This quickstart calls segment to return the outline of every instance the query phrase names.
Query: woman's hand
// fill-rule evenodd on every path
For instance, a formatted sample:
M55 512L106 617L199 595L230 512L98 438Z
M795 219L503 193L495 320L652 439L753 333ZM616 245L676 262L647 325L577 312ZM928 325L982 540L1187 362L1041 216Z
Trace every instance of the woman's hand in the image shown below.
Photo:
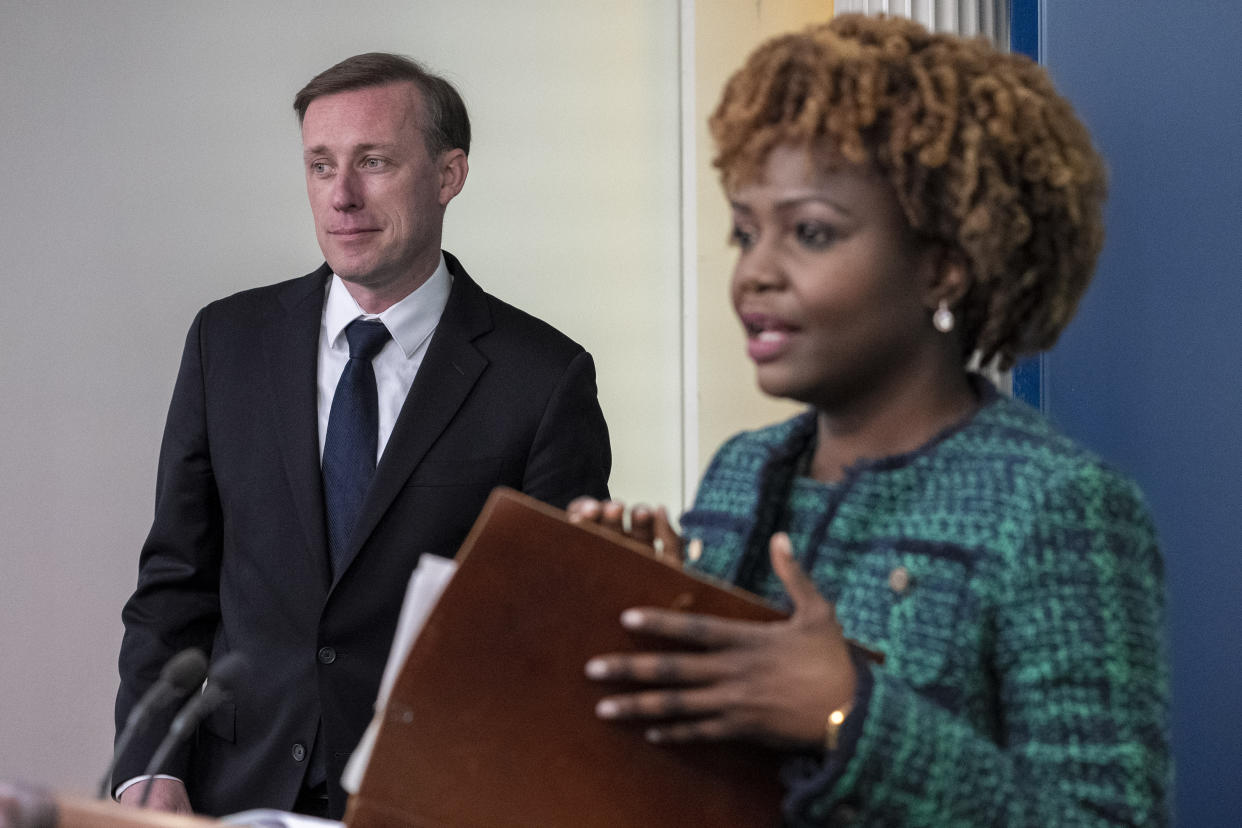
M857 676L835 612L793 558L788 536L780 532L769 542L772 565L794 603L794 614L786 621L758 623L650 608L629 609L621 617L626 629L686 644L688 651L601 655L587 662L586 675L593 680L647 685L633 692L607 696L595 708L600 719L648 721L647 738L655 742L713 741L731 739L750 740L781 748L797 749L823 746L827 714L853 700Z
M682 539L672 527L667 511L662 505L654 509L642 504L636 505L630 512L628 529L625 524L625 504L619 501L601 501L585 496L574 499L566 508L571 523L591 522L621 534L632 539L652 546L658 555L672 563L680 564L683 560L682 550L683 544Z

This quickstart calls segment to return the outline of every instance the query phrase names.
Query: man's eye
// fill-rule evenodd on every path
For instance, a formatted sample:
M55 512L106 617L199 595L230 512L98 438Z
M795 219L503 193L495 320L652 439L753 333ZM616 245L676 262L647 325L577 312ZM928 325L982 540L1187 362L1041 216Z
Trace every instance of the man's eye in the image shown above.
M315 162L310 165L311 173L318 175L322 175L326 173L328 169L327 163L322 162Z
M376 169L382 167L384 163L382 159L374 158L366 158L363 163L364 167L371 169Z
M825 247L832 243L837 237L835 230L829 225L818 222L803 222L796 225L796 235L798 242L807 247L815 249Z
M747 249L753 245L754 241L754 234L738 226L734 226L731 231L730 236L730 243L742 249Z

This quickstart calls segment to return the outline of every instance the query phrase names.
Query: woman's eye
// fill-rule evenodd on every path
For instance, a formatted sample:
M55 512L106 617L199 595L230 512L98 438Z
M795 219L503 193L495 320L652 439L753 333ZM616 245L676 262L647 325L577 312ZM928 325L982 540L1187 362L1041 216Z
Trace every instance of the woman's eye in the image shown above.
M829 225L818 222L803 222L796 225L796 235L798 242L807 247L815 249L826 247L835 240L836 234L833 228Z
M744 249L750 248L754 241L754 235L749 231L735 225L732 229L730 235L730 243Z

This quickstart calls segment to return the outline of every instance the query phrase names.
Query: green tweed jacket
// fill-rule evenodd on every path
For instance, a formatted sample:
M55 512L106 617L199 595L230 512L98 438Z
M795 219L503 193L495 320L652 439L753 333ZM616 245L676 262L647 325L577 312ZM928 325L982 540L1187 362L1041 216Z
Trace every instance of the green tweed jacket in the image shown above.
M694 506L682 519L683 534L704 542L697 568L788 605L767 561L767 538L777 529L790 532L796 555L835 608L848 638L885 655L883 665L871 668L842 746L830 756L793 757L781 771L786 784L785 821L792 825L975 826L1167 825L1167 797L1171 774L1167 733L1168 676L1164 650L1162 562L1149 515L1135 484L1053 429L1038 413L979 382L985 402L975 415L909 454L860 463L836 484L820 484L798 474L814 443L814 411L777 425L735 436L718 451L701 483Z

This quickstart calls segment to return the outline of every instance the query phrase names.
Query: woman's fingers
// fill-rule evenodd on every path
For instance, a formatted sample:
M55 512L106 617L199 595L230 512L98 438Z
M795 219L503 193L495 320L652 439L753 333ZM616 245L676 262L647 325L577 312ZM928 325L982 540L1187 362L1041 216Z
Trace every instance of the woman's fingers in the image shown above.
M654 548L658 557L671 564L680 565L683 560L683 542L673 527L664 506L653 508L644 504L637 505L630 510L628 527L626 523L626 507L623 502L610 500L603 501L583 495L571 501L566 508L569 523L593 523L624 535Z
M595 657L586 663L585 672L589 678L601 681L620 681L675 686L701 684L717 681L733 673L731 660L702 653L669 653L609 654Z
M625 610L620 619L623 626L631 631L679 642L702 650L749 644L762 634L764 622L739 621L710 615L648 607L638 607Z
M678 719L714 715L724 706L719 691L711 689L704 690L686 689L663 689L606 697L596 704L596 713L600 718L612 720L645 719Z
M585 522L594 523L618 532L625 533L624 525L625 503L611 500L603 501L584 496L575 499L569 503L566 509L569 521L573 523L581 523Z
M792 544L787 534L781 532L773 535L769 542L770 559L773 571L781 581L794 606L795 615L801 611L819 611L825 609L831 613L831 607L823 597L814 583L793 556Z
M631 512L630 529L630 538L649 545L653 545L655 534L655 515L651 508L644 504L639 504L634 506Z
M662 559L671 564L680 566L685 560L682 538L673 527L665 507L661 506L655 510L653 521L654 547Z
M566 508L568 518L571 523L586 522L597 522L601 511L601 501L588 496L581 496L571 501Z

